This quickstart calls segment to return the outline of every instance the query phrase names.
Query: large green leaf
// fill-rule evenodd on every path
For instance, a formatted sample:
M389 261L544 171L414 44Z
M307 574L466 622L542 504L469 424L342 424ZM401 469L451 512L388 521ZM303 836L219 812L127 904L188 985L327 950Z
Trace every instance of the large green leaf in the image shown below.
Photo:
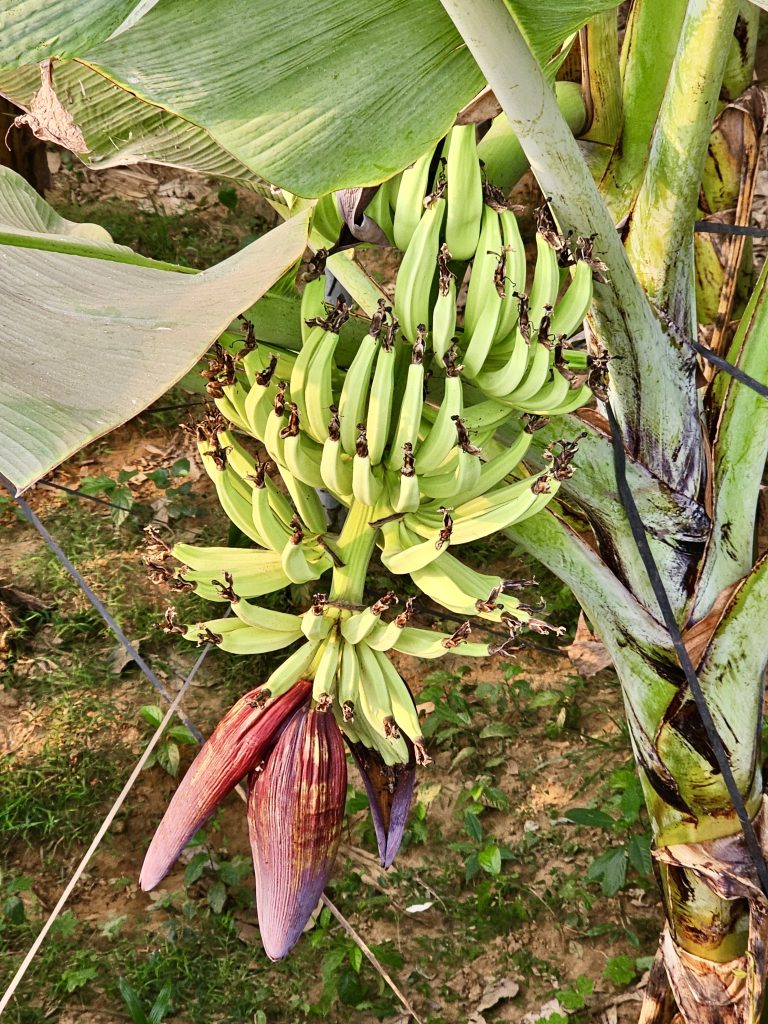
M177 273L137 256L129 249L103 241L78 240L78 253L29 248L34 238L65 250L72 248L66 222L56 216L19 176L0 168L0 358L4 367L0 384L0 471L20 492L81 447L140 412L184 375L235 316L255 302L301 256L307 237L307 215L294 218L215 267L198 274Z
M266 179L304 197L387 178L419 156L447 131L457 112L484 84L481 72L437 0L305 0L298 17L294 7L254 0L245 13L237 0L160 0L136 25L88 50L79 50L75 64L56 64L53 85L81 130L91 152L87 160L94 166L149 159L242 179ZM566 0L554 6L526 0L508 0L535 55L545 63L561 42L595 13L615 6L618 0ZM39 84L35 69L0 73L0 91L27 109Z
M137 5L137 0L79 0L75 6L70 0L19 0L4 4L0 17L0 67L15 67L21 64L34 63L51 56L70 56L106 39L124 20Z

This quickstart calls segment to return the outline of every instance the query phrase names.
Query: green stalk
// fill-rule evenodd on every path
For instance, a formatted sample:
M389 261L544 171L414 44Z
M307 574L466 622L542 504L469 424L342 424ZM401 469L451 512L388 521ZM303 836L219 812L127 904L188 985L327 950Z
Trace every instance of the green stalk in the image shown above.
M760 10L749 0L742 0L739 7L733 39L729 51L723 77L721 100L728 102L734 101L745 91L752 81L754 69L759 28Z
M582 70L582 82L587 91L590 120L589 127L583 138L591 142L612 148L618 136L622 123L622 102L618 39L618 16L616 10L593 16L580 35Z
M731 37L738 9L738 0L723 0L714 4L709 0L690 0L671 73L658 116L643 182L631 215L625 239L628 255L641 283L651 300L669 311L679 326L695 335L693 281L693 227L702 172L728 51L722 41Z
M368 565L375 547L378 531L369 524L374 518L374 509L354 501L351 506L336 545L336 549L344 565L334 568L329 599L341 601L351 604L360 604L363 597Z
M666 0L661 18L658 0L634 0L626 30L620 64L623 99L623 118L621 132L612 157L602 179L600 187L615 223L621 221L629 212L643 179L651 139L674 58L687 5L687 0Z

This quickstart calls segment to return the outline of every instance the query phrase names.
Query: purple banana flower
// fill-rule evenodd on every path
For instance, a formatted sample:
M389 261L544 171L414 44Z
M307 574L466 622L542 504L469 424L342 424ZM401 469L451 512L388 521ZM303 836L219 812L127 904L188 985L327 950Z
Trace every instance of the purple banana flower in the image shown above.
M191 837L204 824L227 794L247 775L249 779L248 821L256 876L257 909L263 945L270 959L281 960L298 940L330 876L340 840L346 792L347 773L344 743L332 712L309 708L312 681L300 680L286 694L270 700L259 688L243 696L218 724L176 790L147 852L139 881L143 890L152 889L166 875Z
M272 960L283 959L298 940L328 881L340 842L347 783L346 757L342 735L331 712L302 707L294 715L281 736L262 773L251 775L248 809L248 822L254 862L259 926L265 951Z

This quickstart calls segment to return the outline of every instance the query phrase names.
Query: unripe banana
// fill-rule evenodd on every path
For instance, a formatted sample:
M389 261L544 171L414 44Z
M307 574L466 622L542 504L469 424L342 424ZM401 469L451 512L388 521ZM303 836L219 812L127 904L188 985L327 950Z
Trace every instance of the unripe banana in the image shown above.
M443 243L438 259L439 277L437 298L433 309L432 320L432 344L435 360L442 365L443 358L450 348L456 332L456 282L455 277L448 268L447 261L451 257ZM441 265L441 255L444 259Z
M573 269L571 281L567 290L555 307L550 328L552 334L556 339L562 335L568 337L580 327L590 308L593 294L593 280L592 269L586 261L579 260Z
M254 478L256 483L251 493L251 506L252 518L255 528L263 538L263 546L268 547L274 551L281 552L291 535L291 531L278 516L270 504L268 491L265 483L263 466L258 466Z
M283 455L287 468L296 479L314 488L323 487L324 483L321 471L322 448L307 436L303 430L297 428L294 432L290 433L284 438Z
M366 419L365 419L368 454L373 465L380 463L387 443L392 413L396 365L396 353L394 344L389 344L385 341L379 349L371 387ZM358 446L356 441L356 452Z
M370 385L371 373L386 315L383 300L380 300L378 313L374 315L369 333L364 336L345 375L340 395L339 406L340 439L344 451L349 455L355 454L358 424L364 420Z
M301 630L301 620L298 616L265 608L242 599L231 602L232 610L239 621L248 625L279 632L293 632L298 625ZM223 621L232 622L231 617Z
M390 447L387 463L390 469L397 469L401 466L405 444L411 444L411 454L416 449L424 399L424 368L423 363L425 347L423 325L419 325L417 339L412 347L411 358L396 427L394 439Z
M437 195L431 201L416 229L406 251L399 269L395 287L395 312L406 339L412 343L416 340L418 324L424 324L429 330L432 286L436 275L440 233L445 211L446 200Z
M293 584L302 584L318 578L330 565L330 559L326 557L325 562L322 558L318 562L312 563L308 560L306 548L301 531L297 529L285 544L281 554L281 559L283 570Z
M277 697L286 692L298 680L305 677L319 649L319 643L308 642L300 647L276 668L266 681L263 688L273 697Z
M335 699L337 691L337 677L340 665L341 645L338 630L334 628L329 633L324 643L320 659L314 675L312 696L314 701L323 707L327 707Z
M374 652L363 642L356 648L361 674L359 689L360 709L369 726L386 739L399 739L399 733L395 722L386 681Z
M531 323L534 331L538 330L542 318L545 314L547 309L554 307L560 287L560 276L557 255L555 251L541 234L537 233L536 237L537 251L536 264L529 299L529 306Z
M393 225L394 243L404 253L408 248L415 230L424 213L424 201L428 187L429 171L433 156L432 150L420 157L411 167L405 169L400 176L400 183L397 193Z
M484 311L489 305L498 307L500 300L496 287L496 272L502 247L502 241L499 215L494 208L486 204L483 211L482 227L473 264L467 294L464 318L464 336L471 337Z
M524 293L526 286L526 259L524 246L515 214L510 210L500 210L499 215L502 233L504 260L504 278L501 284L503 288L502 304L497 330L497 339L505 339L517 324L519 310L518 300L515 293ZM500 284L497 280L497 292Z
M325 336L313 356L309 365L308 375L304 388L304 397L308 419L304 427L315 441L322 443L327 435L327 426L330 415L330 408L333 404L332 371L334 365L334 355L339 339L338 333L326 332Z
M382 492L383 482L383 475L380 469L374 472L364 429L361 431L358 440L356 453L352 461L352 490L355 500L368 507L374 507L377 503Z
M361 674L355 647L349 643L342 644L341 663L338 674L337 702L341 711L342 721L346 731L349 722L356 722L356 712L359 701L359 690Z
M456 427L453 417L461 417L463 412L463 388L458 369L452 361L447 365L447 372L442 400L436 417L419 449L419 473L426 475L432 473L441 465L457 443Z
M406 684L388 658L383 654L377 652L376 657L386 683L395 720L399 728L414 742L423 741L422 728L418 716L414 700Z
M447 186L446 192L447 206L445 240L455 260L470 260L475 252L481 227L483 210L483 195L481 171L476 148L476 129L474 124L453 126L447 138L446 170Z
M220 649L232 654L247 655L266 653L284 648L295 642L301 634L300 630L282 633L253 626L242 625L241 629L222 634L222 640L217 645Z
M321 534L325 532L327 528L326 512L321 501L314 488L295 478L288 469L281 467L280 474L296 509L300 519L312 533Z
M414 461L411 450L412 446L407 442L404 446L403 464L400 473L400 477L398 493L393 505L394 511L404 513L416 511L419 507L421 500L419 482Z
M312 641L319 641L324 639L328 636L333 624L332 620L328 616L324 614L324 607L322 603L314 603L301 617L301 628L303 633L306 638Z
M301 328L302 346L306 345L313 327L306 321L312 321L318 318L323 318L326 314L325 298L326 284L325 274L321 274L320 276L306 282L302 295L300 308L301 318Z

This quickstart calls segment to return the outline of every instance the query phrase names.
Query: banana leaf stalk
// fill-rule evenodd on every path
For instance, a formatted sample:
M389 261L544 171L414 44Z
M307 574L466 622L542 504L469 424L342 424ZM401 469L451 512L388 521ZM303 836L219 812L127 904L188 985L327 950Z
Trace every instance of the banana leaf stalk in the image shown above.
M760 759L764 674L768 652L759 638L768 594L768 559L755 560L753 534L759 489L768 448L768 407L754 393L717 374L707 393L707 432L700 429L694 358L681 339L696 329L692 227L721 83L738 4L676 4L660 19L656 4L635 3L622 62L624 126L599 194L502 0L478 0L471 12L457 0L443 0L512 124L563 231L598 231L597 250L610 266L610 285L597 287L590 321L592 350L609 352L607 397L621 418L628 476L654 554L736 782L763 848L766 844ZM745 850L739 822L636 551L617 493L608 426L600 410L575 416L572 430L589 430L573 475L560 495L592 528L584 535L552 509L510 528L509 534L562 578L571 588L610 652L619 675L632 745L654 833L654 855L666 920L640 1019L643 1024L664 1024L678 1015L688 1024L757 1022L764 999L767 902ZM768 374L762 342L768 314L764 271L728 352L728 357L762 381ZM613 230L605 226L606 204L627 217L621 253ZM640 36L658 39L658 63L651 66L636 49ZM658 352L658 375L637 370L652 350ZM665 415L655 404L662 392ZM645 309L652 323L641 329Z

